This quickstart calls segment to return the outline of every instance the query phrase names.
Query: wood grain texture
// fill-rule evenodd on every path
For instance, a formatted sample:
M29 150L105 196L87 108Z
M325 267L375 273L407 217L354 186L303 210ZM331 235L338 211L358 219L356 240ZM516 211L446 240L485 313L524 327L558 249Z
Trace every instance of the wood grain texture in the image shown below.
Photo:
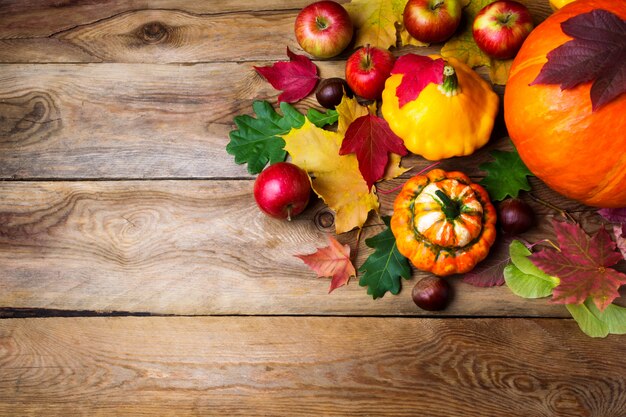
M17 3L0 15L0 40L5 47L0 50L0 62L144 62L148 63L242 61L265 59L285 59L285 47L300 49L293 34L294 16L308 1L277 1L263 2L261 8L258 2L215 1L105 2L87 5L70 3L61 7L43 2L31 8ZM43 15L47 15L43 25L38 24Z
M152 3L129 2L104 2L86 5L70 3L62 4L41 2L34 5L26 5L16 2L6 6L0 17L0 62L142 62L147 63L240 61L263 60L285 60L285 47L302 52L294 37L294 19L298 11L311 1L286 2L282 1L263 2L262 6L255 2L212 1L164 1ZM521 0L526 2L535 20L539 22L552 12L547 2ZM347 58L352 49L348 48L339 58Z
M626 376L622 370L623 343L618 336L595 341L579 333L573 320L545 319L451 319L447 320L384 318L226 318L95 318L0 320L0 414L27 416L154 416L373 416L574 417L586 416L619 417L626 415Z
M243 176L246 169L233 163L233 158L226 154L225 148L235 115L252 112L252 102L258 98L275 96L276 92L254 72L250 64L230 64L183 66L115 64L67 65L0 65L0 176L5 178L40 177L46 178L151 177L182 177Z
M246 168L234 164L234 157L225 153L229 132L235 128L233 118L241 113L253 115L252 104L255 100L267 100L275 104L278 93L253 70L254 63L217 63L187 66L183 65L125 64L0 65L0 178L10 179L33 178L176 178L247 177ZM494 149L512 149L500 122L490 144L472 158L454 158L449 160L457 169L478 175L477 166L490 159L488 152ZM341 61L318 62L321 77L342 76L344 65ZM295 105L303 112L310 107L319 107L313 95ZM413 156L406 159L406 166L428 166L422 157Z
M405 290L399 295L373 301L356 280L328 296L329 279L320 279L293 255L310 253L327 244L327 234L335 232L333 226L325 223L324 216L333 216L319 200L292 223L268 218L257 209L252 194L252 180L213 181L0 182L0 268L3 272L0 307L139 312L161 314L229 314L414 315L427 313L413 306L408 289L425 274L415 272L413 280L404 282ZM515 316L567 316L566 308L541 300L530 301L514 296L506 287L483 289L465 284L452 278L457 295L444 315ZM382 231L381 222L374 217L361 238L356 265L361 265L372 250L364 246L364 239ZM539 227L526 236L531 242L553 235L546 209L536 205L537 210L544 213ZM593 227L599 225L599 217L590 211L579 215ZM353 231L338 237L355 248L357 232ZM387 195L382 201L382 214L390 213L393 196Z

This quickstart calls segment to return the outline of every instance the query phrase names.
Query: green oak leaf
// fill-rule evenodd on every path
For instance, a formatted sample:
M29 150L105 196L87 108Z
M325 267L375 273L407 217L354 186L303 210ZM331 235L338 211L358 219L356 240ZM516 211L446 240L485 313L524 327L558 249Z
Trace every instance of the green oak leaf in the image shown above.
M284 149L285 143L280 136L288 133L293 128L301 128L306 117L291 105L285 102L279 103L282 116L276 112L270 103L266 101L255 101L252 108L257 118L247 115L239 115L235 117L234 122L237 128L229 133L230 141L226 147L226 151L235 157L235 162L239 164L248 163L247 169L250 174L258 174L269 164L284 161L287 153ZM311 122L320 128L337 120L336 111L329 111L325 113L310 109L307 114Z
M375 299L383 296L388 291L395 295L400 291L400 276L408 280L411 276L411 269L407 258L398 251L395 238L389 226L390 218L386 215L383 220L387 227L384 231L375 236L365 240L366 245L375 250L358 270L363 273L359 281L359 285L368 287L367 292Z
M542 298L551 295L553 288L557 286L559 282L558 278L546 274L533 264L528 258L531 253L529 249L520 241L514 239L509 248L512 263L505 268L504 273L505 281L510 290L515 294L524 298Z
M488 174L479 182L488 192L492 200L499 201L503 200L508 196L516 198L521 190L529 191L531 187L528 181L527 176L533 175L523 162L516 151L509 152L496 150L490 153L494 159L494 161L481 164L479 168Z
M259 174L269 162L271 164L284 161L286 157L286 152L283 148L285 144L284 140L278 136L286 134L293 128L301 127L304 123L304 116L291 106L286 103L281 103L282 116L277 113L268 101L254 101L253 108L256 118L246 115L237 115L234 120L237 129L230 132L230 141L225 150L235 157L235 162L239 164L248 163L247 169L250 174Z
M335 110L328 110L325 112L321 112L314 108L311 108L307 110L306 118L310 121L316 126L321 128L327 125L333 124L338 121L338 112Z

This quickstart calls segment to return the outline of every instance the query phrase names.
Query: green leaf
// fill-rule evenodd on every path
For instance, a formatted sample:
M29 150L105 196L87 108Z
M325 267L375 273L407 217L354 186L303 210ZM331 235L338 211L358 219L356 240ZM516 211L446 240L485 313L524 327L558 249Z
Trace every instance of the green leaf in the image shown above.
M286 152L283 148L285 144L284 140L278 136L287 134L293 128L300 128L304 123L304 116L297 111L294 107L286 103L281 103L282 116L277 113L268 101L254 101L252 110L256 113L256 118L246 115L236 116L234 120L237 129L230 132L230 141L225 150L235 157L235 162L239 164L248 163L247 169L250 174L259 174L269 162L271 164L284 161L286 157Z
M591 313L608 326L609 333L614 334L626 334L626 308L613 304L607 306L604 311L600 311L591 299L587 299L584 303Z
M585 303L581 304L567 304L566 307L583 332L589 336L601 338L606 337L609 333L609 326L593 314Z
M523 272L514 265L510 264L505 267L504 272L505 281L510 290L517 295L524 298L541 298L549 296L551 294L554 287L550 282L543 280L533 275L523 273Z
M310 108L307 112L306 117L316 126L321 128L327 125L335 124L338 120L338 112L335 110L328 110L325 112L321 112L314 108Z
M279 106L284 118L290 127L290 129L286 132L288 133L291 128L300 128L304 123L304 116L294 107L292 105L285 102L281 102Z
M556 287L560 281L557 277L551 276L547 274L540 269L528 258L531 254L531 252L520 240L513 240L509 247L509 253L513 264L524 274L531 275L548 282L552 284L552 287Z
M411 269L407 258L398 251L395 238L389 226L390 219L387 215L383 220L387 227L384 231L375 236L365 240L367 246L376 250L367 259L364 264L360 267L359 272L364 272L359 281L359 285L368 287L367 292L375 299L384 296L387 291L395 295L400 291L400 276L408 280L411 276Z
M490 153L494 157L494 161L482 164L478 167L488 173L480 183L488 192L492 200L500 201L505 199L508 196L517 197L520 190L529 191L531 187L528 181L527 176L533 175L530 171L524 164L516 151L509 152L496 150Z
M528 258L531 253L529 249L520 241L514 239L509 248L512 264L505 267L504 274L506 284L513 293L524 298L541 298L551 295L553 288L557 286L559 282L558 278L546 274L534 265Z

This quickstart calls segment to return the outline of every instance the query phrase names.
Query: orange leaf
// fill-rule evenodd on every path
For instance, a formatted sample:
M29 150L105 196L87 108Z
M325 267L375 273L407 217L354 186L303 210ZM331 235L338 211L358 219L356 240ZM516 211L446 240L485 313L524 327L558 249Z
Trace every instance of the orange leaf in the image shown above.
M314 253L307 255L294 255L301 259L314 271L318 274L318 277L332 277L329 293L335 289L346 284L352 276L356 276L356 270L350 259L350 245L343 245L330 235L329 237L329 246L320 248Z

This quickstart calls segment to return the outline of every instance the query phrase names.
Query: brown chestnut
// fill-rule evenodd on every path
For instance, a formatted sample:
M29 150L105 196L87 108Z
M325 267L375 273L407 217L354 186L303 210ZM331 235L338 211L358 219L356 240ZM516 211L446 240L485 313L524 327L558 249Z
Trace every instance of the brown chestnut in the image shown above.
M448 282L443 278L435 276L429 276L417 282L412 291L412 299L417 306L425 310L432 311L436 311L444 309L449 303L451 296L451 288Z
M535 218L534 211L527 202L517 198L511 198L501 202L498 207L498 218L501 229L505 234L514 235L520 234L530 229L535 224Z
M322 80L316 92L316 97L320 105L328 109L334 109L337 105L341 103L344 93L349 97L353 97L353 94L346 81L341 78L335 77Z

